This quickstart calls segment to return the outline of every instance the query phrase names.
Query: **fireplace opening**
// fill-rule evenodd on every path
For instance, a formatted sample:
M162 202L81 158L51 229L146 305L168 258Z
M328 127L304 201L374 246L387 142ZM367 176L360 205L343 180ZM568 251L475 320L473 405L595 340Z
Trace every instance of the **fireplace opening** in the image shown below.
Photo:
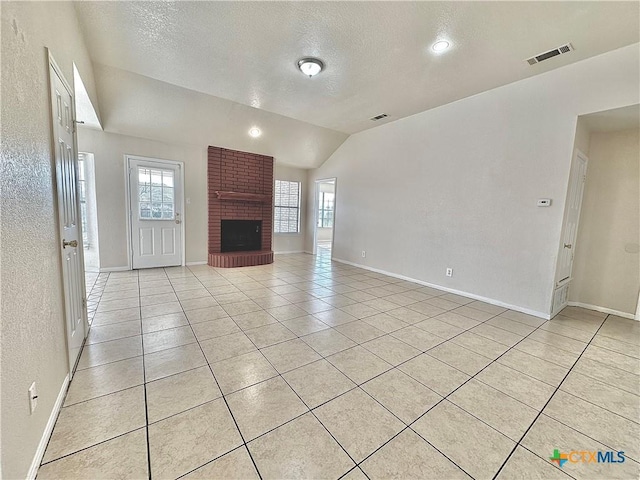
M221 220L221 252L248 251L257 251L261 250L262 244L262 220Z

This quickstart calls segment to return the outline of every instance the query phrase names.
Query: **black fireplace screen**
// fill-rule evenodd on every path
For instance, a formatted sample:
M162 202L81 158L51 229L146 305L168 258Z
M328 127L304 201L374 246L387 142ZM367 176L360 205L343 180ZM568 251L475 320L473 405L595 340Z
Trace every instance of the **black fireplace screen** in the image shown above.
M221 220L221 252L246 251L257 251L261 250L261 237L262 221L246 220Z

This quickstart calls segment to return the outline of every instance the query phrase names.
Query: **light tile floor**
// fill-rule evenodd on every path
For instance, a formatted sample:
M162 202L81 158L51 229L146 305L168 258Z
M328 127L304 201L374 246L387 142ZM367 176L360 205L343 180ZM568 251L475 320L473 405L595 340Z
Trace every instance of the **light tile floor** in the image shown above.
M236 269L215 269L205 266L159 269L96 275L89 280L92 327L37 478L316 478L501 478L638 478L640 474L640 322L570 307L549 321L331 261L328 256L279 255L273 265ZM624 450L625 463L567 463L560 469L548 460L555 450Z

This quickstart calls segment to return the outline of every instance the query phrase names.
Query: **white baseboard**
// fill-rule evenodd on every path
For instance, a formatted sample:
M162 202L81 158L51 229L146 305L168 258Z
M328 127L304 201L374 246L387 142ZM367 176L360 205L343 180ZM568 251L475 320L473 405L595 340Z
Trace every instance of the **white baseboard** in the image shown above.
M274 251L274 255L285 254L292 254L307 253L302 250L295 250L293 251Z
M315 254L311 251L306 251L306 250L301 253L303 253L313 255Z
M367 270L415 283L447 292L463 296L487 303L523 313L548 320L551 318L550 314L533 310L515 305L510 304L497 300L485 297L471 293L423 281L402 275L371 267L340 259L334 257L332 260Z
M29 480L35 479L40 465L57 419L65 397L69 383L69 375L67 374L64 380L57 398L52 410L44 431L35 454L26 478Z
M203 265L207 265L208 263L206 260L204 261L186 262L186 266L192 266Z
M121 266L119 267L108 267L100 268L100 273L118 272L123 271L127 271L132 270L127 266Z
M617 316L634 320L637 320L634 315L635 314L620 311L612 309L605 307L577 302L569 301L567 306L574 306L609 314L615 315Z

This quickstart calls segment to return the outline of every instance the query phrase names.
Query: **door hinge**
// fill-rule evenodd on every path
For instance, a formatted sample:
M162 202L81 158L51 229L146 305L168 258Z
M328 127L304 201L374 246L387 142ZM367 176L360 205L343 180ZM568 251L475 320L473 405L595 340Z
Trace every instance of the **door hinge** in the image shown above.
M83 297L82 300L82 305L85 310L87 307L87 299Z

